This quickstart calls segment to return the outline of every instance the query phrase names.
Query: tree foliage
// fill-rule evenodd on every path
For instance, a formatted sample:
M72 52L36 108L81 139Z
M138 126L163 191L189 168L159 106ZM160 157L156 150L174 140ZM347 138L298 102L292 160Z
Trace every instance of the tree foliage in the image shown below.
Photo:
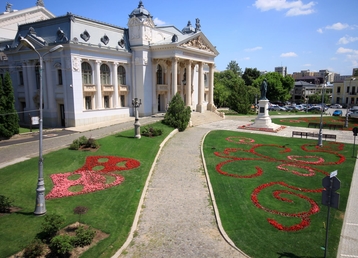
M215 105L219 106L224 104L231 109L239 113L246 114L250 111L250 102L248 97L248 93L244 83L243 79L237 74L231 70L226 70L219 73L214 73L214 83L216 90L216 92L214 88L214 101Z
M180 131L184 131L187 127L189 123L190 119L191 113L190 107L186 106L179 93L176 93L176 94L172 99L169 104L169 107L164 117L163 122L165 124L172 127L176 128Z
M311 104L317 104L322 103L322 94L318 93L315 93L315 94L308 96L308 103ZM330 96L328 94L324 93L323 99L323 103L330 103Z
M245 82L246 87L247 86L251 86L256 79L260 77L261 74L260 71L257 70L257 68L245 68L245 70L242 76L242 78Z
M241 77L242 75L242 70L236 61L232 60L233 61L229 61L231 62L227 65L226 70L230 70L232 71L237 75Z
M3 82L0 78L0 137L10 138L12 136L19 133L19 120L18 115L15 108L15 102L10 74L6 73Z
M265 77L267 80L267 92L266 97L272 102L279 101L283 102L289 100L291 97L291 93L290 93L294 86L294 79L288 76L284 77L280 74L276 72L271 72L261 76L254 81L252 85L259 89Z

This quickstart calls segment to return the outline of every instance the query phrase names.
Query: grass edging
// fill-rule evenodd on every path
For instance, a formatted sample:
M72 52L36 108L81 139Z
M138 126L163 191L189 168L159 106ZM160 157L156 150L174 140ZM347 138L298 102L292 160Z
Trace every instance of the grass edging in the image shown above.
M237 251L244 256L249 258L251 256L249 256L242 251L242 250L238 248L227 234L222 225L218 208L216 202L214 192L211 184L209 175L207 169L204 152L203 150L205 138L210 131L208 131L204 136L201 141L201 145L200 149L201 153L201 157L203 164L203 166L205 173L206 180L209 192L213 207L215 219L220 233L226 242L233 248Z
M135 216L133 222L128 238L122 246L112 257L119 257L123 251L127 248L133 239L134 233L137 229L140 215L141 213L144 200L148 187L151 177L160 154L166 142L171 138L177 133L179 132L178 129L174 129L163 141L160 145L159 149L153 162L150 170L145 184L142 193Z

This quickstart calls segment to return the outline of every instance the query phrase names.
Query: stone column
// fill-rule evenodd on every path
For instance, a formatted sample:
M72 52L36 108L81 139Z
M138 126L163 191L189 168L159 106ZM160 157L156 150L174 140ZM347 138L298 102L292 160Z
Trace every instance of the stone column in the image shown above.
M167 84L166 82L167 86L168 84L167 95L167 103L165 104L169 104L170 101L172 97L171 91L172 87L171 89L172 81L172 77L169 76L170 72L169 72L171 69L172 62L168 60L167 59L166 66L167 64L166 71Z
M184 76L184 71L185 65L182 63L180 63L180 83L181 87L180 94L183 100L184 100L184 82L183 84Z
M154 114L158 113L159 109L158 111L157 94L157 75L156 77L157 69L157 61L158 60L154 59L152 61L152 114Z
M198 102L197 106L196 111L201 113L205 111L203 110L204 94L204 77L203 68L203 64L201 61L199 64L199 70L198 93Z
M207 110L213 111L214 106L215 107L213 98L214 90L214 71L215 65L211 63L212 64L208 64L209 68L209 79L208 77L209 85L209 92L208 101Z
M96 88L96 109L101 109L103 108L102 103L102 88L100 76L100 70L101 62L102 61L98 60L96 62L96 69L95 74L96 82L95 80Z
M114 108L118 108L119 107L118 103L119 97L119 93L118 86L119 88L118 81L118 63L116 62L114 62L112 66L112 76L114 91L114 95L113 106Z
M45 62L45 68L46 68L43 74L45 79L46 79L46 84L47 85L43 84L44 96L44 109L49 109L50 112L54 112L56 109L55 92L55 86L53 82L53 81L55 81L50 79L54 77L50 75L52 74L51 64L51 59L46 59ZM56 75L55 78L57 75L56 73Z
M186 105L191 107L192 103L192 66L192 61L190 60L189 59L186 63L186 98Z
M177 92L177 72L178 62L178 58L173 58L172 67L172 98Z

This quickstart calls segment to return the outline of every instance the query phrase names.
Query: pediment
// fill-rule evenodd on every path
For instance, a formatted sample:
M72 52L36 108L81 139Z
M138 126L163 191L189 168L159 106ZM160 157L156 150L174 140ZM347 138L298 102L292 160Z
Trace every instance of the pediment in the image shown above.
M201 34L193 38L192 38L181 44L179 46L183 47L188 48L196 49L209 52L217 55L218 53L218 52L214 46Z

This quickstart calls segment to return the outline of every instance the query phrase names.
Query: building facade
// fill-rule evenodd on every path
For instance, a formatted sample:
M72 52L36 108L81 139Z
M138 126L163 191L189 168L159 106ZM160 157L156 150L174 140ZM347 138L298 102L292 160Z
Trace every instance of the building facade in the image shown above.
M212 111L216 109L213 102L213 83L215 64L214 59L219 53L201 30L200 20L196 19L194 28L190 22L181 31L173 26L155 26L150 13L140 0L138 7L130 13L126 28L103 23L69 13L66 15L45 20L20 25L12 44L3 51L7 58L7 66L12 78L17 109L20 115L20 120L24 123L29 122L29 115L35 115L39 108L39 97L40 77L43 83L43 108L44 126L55 126L72 127L107 121L113 121L133 115L132 99L137 98L143 102L138 111L140 116L148 116L164 111L172 98L176 93L180 94L186 105L196 112ZM50 53L50 49L59 45L63 45L63 51ZM24 38L36 48L37 53L23 44ZM43 57L43 69L40 70L39 56Z

